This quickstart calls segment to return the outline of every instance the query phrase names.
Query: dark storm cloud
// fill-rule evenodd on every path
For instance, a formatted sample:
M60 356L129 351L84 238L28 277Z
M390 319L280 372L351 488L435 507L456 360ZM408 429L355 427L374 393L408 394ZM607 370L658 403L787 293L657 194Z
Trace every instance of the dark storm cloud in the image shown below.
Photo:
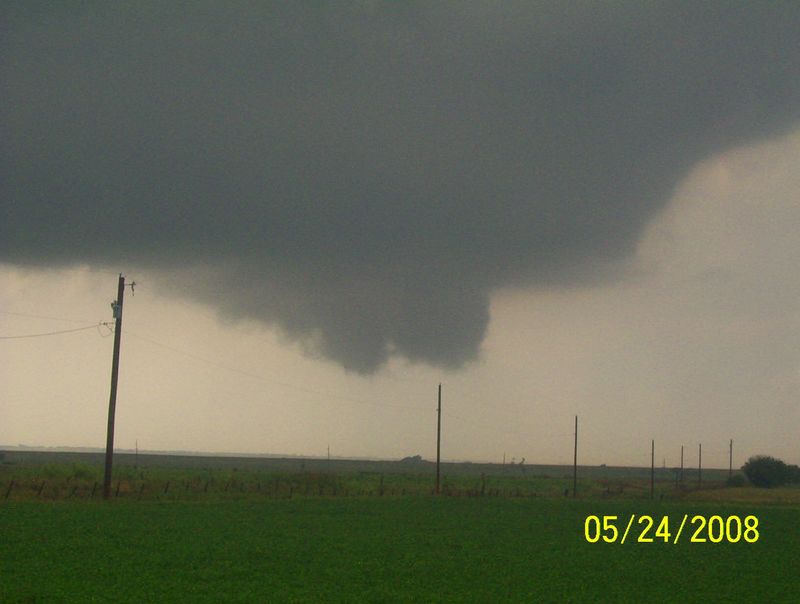
M141 2L125 6L85 3L68 10L6 9L0 49L2 156L0 260L21 265L88 264L144 267L187 276L175 286L232 318L252 318L273 324L349 368L369 373L392 355L454 368L475 357L487 327L489 294L500 286L581 281L628 255L647 221L664 205L673 186L695 162L728 146L776 134L796 121L800 107L800 5L793 3L472 3L238 4Z

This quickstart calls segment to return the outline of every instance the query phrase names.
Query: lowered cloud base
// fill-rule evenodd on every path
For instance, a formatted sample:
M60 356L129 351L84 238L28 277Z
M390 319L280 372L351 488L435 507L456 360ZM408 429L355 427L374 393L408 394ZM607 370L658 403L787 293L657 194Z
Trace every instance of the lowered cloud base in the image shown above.
M776 135L796 123L800 106L800 7L794 4L751 4L745 9L723 2L678 4L533 6L529 3L400 5L378 2L314 7L301 3L194 5L178 10L158 2L124 6L89 3L70 11L7 12L0 50L2 184L0 188L0 260L19 266L140 266L163 276L166 291L212 305L226 319L254 319L273 326L350 370L371 374L393 357L454 369L478 357L488 327L490 295L503 288L580 284L623 277L645 228L663 209L678 182L699 162L740 144Z

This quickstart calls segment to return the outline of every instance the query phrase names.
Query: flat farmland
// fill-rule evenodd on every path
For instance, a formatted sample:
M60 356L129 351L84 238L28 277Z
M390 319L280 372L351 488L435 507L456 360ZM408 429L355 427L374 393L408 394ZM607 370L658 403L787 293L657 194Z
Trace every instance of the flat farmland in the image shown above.
M423 496L434 494L435 464L427 461L412 462L334 459L187 456L116 453L112 491L114 499L169 500L251 499L313 497ZM0 500L21 501L94 500L101 496L103 476L103 455L99 453L9 451L0 465ZM449 496L524 497L562 498L572 492L572 466L471 463L442 463L442 492ZM578 496L582 498L648 498L650 489L650 468L591 466L578 466ZM697 490L696 470L686 469L680 486L676 469L657 468L655 474L656 498L684 498ZM728 475L726 470L703 469L703 490L722 488Z
M664 502L439 497L303 498L289 500L192 502L125 501L99 502L8 502L0 506L0 602L132 602L155 601L230 602L280 601L293 602L348 601L352 602L633 601L748 601L797 602L800 598L796 569L800 513L796 506L735 505ZM583 533L587 515L668 517L675 524L686 514L756 516L759 521L759 539L754 543L691 543L688 530L679 543L647 542L587 543Z
M676 483L674 471L657 471L654 499L650 499L649 468L579 467L578 497L571 498L571 467L485 464L444 464L442 496L432 496L434 464L372 461L146 456L117 455L111 501L101 499L102 456L94 454L7 452L0 473L0 602L446 602L747 601L800 602L795 564L800 545L800 489L725 488L726 471L704 470L703 489L694 484L688 471L684 485ZM631 515L634 519L626 543L620 543ZM757 533L744 530L757 519ZM689 520L683 532L678 529L684 516Z

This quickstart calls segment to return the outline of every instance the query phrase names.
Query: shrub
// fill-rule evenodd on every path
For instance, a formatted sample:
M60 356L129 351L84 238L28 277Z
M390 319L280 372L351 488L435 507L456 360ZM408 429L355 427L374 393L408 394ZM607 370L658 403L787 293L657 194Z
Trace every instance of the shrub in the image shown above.
M64 464L48 463L41 466L41 468L38 473L43 477L49 479L58 479L65 480L71 473L69 466Z
M98 467L83 463L72 463L72 478L82 480L93 480L99 476Z
M784 484L790 480L792 472L790 468L782 461L770 456L759 456L752 457L742 466L742 470L750 482L757 487L768 488L779 486Z

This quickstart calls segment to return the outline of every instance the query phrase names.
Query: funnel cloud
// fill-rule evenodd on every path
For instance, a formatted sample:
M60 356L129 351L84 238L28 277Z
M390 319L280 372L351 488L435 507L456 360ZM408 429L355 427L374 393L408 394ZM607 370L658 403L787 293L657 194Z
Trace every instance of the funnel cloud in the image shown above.
M276 327L315 353L362 374L375 372L393 356L453 369L477 358L488 326L490 294L500 288L581 285L618 276L648 223L663 209L677 183L699 162L735 145L773 137L796 124L800 107L800 5L793 3L418 3L369 2L323 5L300 3L195 3L181 8L154 1L123 6L89 2L66 8L6 9L0 39L0 154L0 261L24 267L86 265L153 271L162 277L166 291L214 306L223 318L255 320Z

